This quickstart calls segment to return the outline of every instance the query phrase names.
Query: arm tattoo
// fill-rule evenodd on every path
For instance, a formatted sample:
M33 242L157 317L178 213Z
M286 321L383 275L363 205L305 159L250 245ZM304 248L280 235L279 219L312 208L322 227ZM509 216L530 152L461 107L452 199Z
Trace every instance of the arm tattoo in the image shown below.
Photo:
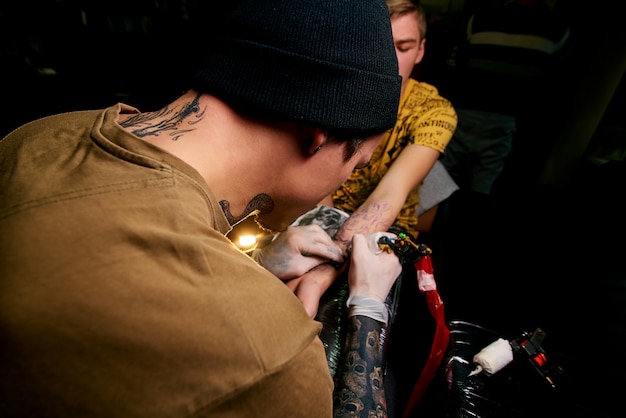
M346 220L335 237L340 241L345 242L351 242L352 237L356 234L368 235L380 231L387 231L390 225L387 225L386 215L391 211L391 206L387 203L375 203L363 204Z
M385 329L383 324L371 318L363 316L354 316L349 318L349 325L344 352L342 356L342 364L336 377L337 381L335 386L334 397L334 418L340 418L346 417L383 418L387 417L387 409L383 381L383 341Z
M194 100L186 104L180 109L171 109L168 105L159 111L142 113L130 117L122 122L121 126L130 129L133 134L139 137L157 136L166 132L171 136L173 141L177 140L185 133L193 130L193 126L201 120L205 114L205 110L199 108L199 99L200 95L197 95ZM183 123L187 124L187 128L181 128Z
M225 200L219 202L222 209L230 225L234 225L249 215L253 210L259 210L260 214L271 212L274 207L274 203L271 197L264 193L262 193L255 196L247 205L242 214L235 216L230 212L230 202Z

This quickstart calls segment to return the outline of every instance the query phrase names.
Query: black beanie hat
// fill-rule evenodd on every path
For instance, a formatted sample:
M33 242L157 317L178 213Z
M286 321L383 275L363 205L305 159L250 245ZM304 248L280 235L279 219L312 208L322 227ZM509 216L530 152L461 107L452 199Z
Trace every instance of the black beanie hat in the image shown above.
M296 121L311 126L354 135L367 136L385 131L395 125L401 85L388 10L384 0L240 0L224 24L223 36L216 42L216 48L193 80L193 87L197 90L215 95L234 107L281 120Z

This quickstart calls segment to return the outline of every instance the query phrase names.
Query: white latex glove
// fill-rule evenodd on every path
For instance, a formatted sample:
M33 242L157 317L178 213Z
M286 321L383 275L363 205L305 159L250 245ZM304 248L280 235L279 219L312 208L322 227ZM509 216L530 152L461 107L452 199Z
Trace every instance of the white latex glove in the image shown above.
M345 258L342 250L319 225L307 225L305 226L290 226L262 249L255 250L252 255L256 261L282 280L288 280L302 275L323 263L331 262L343 264Z
M350 269L348 275L349 293L351 299L360 298L373 299L383 304L386 298L396 280L401 274L402 268L398 258L393 252L389 253L380 249L378 245L378 239L382 236L396 237L389 233L376 233L365 236L360 234L354 235L352 239L352 247Z

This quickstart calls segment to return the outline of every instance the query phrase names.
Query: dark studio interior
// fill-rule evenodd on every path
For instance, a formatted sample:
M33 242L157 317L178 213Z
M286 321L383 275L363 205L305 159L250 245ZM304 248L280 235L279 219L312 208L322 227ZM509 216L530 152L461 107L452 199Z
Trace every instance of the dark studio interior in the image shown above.
M480 416L526 417L557 416L606 418L622 416L626 373L626 265L624 261L626 160L626 32L618 1L560 0L556 6L570 21L572 50L544 82L545 92L521 118L511 153L491 195L480 195L460 189L440 204L431 230L419 236L433 251L434 272L449 320L476 324L499 335L515 338L522 332L540 327L546 334L543 347L552 360L563 366L564 373L558 386L548 390L528 365L497 380L499 391L487 388L491 403ZM220 18L228 9L228 4L190 0L151 1L145 0L31 0L3 2L0 8L2 71L0 90L5 105L0 125L0 138L27 121L58 112L107 107L120 101L145 110L155 110L179 95L204 54L197 45L209 45L220 29ZM454 80L453 59L456 39L461 23L474 8L489 7L491 0L424 0L429 19L426 54L414 76L435 85L445 97ZM453 416L444 382L436 382L421 408L421 416Z

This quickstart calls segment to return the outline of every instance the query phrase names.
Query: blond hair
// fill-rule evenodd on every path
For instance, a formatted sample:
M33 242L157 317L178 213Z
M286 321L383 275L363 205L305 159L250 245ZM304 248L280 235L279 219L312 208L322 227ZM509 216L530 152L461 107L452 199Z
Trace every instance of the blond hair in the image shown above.
M423 39L426 34L427 24L425 11L419 0L386 0L386 2L391 19L392 18L410 13L414 13L417 19L421 38Z

